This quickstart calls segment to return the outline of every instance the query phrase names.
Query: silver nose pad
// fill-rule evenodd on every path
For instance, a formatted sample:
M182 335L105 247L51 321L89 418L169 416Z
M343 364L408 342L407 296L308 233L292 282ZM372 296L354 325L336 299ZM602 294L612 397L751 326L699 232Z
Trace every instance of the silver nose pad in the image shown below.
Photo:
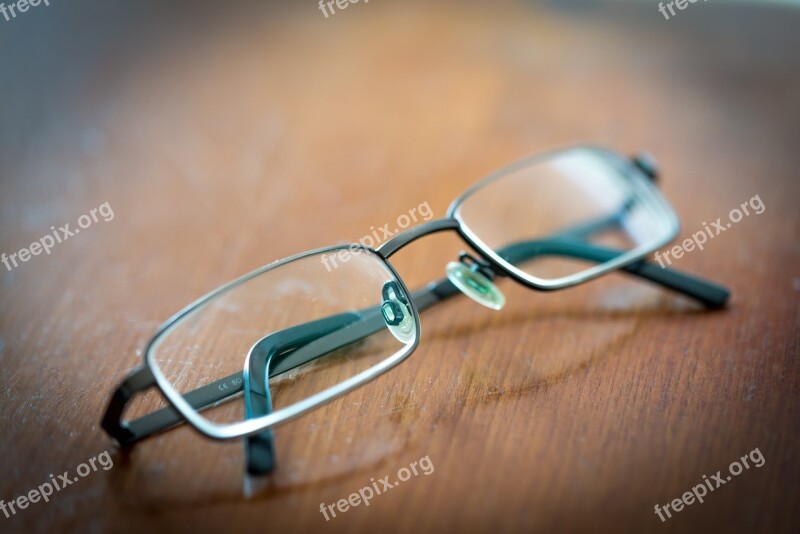
M389 330L395 338L402 343L409 344L414 341L416 334L416 325L410 305L404 294L395 281L389 281L384 284L382 292L383 301L381 307L381 311L385 322Z
M494 310L501 310L505 304L505 297L489 277L482 272L482 264L467 254L462 253L458 262L448 262L446 269L447 277L461 292L480 304ZM467 264L466 260L470 260L471 265Z

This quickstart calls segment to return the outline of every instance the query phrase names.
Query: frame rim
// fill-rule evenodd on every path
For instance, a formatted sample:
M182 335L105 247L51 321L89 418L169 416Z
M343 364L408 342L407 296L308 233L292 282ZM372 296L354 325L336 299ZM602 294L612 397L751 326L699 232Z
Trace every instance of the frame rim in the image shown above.
M659 189L653 185L651 180L628 159L615 151L594 145L573 145L534 154L522 158L512 163L492 172L471 186L451 203L447 210L445 219L456 220L458 234L472 247L513 279L527 287L545 291L567 288L596 278L640 260L672 241L680 232L680 224L676 213ZM623 163L630 166L630 170L640 175L643 180L636 180L626 175L625 177L631 183L641 182L642 186L651 198L652 206L659 212L660 222L666 225L665 236L647 245L639 245L607 262L570 275L550 280L537 277L522 270L507 261L496 253L493 248L482 241L462 218L461 209L465 200L487 185L506 176L515 171L552 157L557 154L576 150L583 150L596 153L605 159L612 159L618 164Z
M218 287L186 306L164 322L146 344L143 356L145 365L153 375L156 386L172 407L176 409L192 427L207 437L218 440L236 439L256 434L298 417L351 391L382 375L409 357L418 347L421 336L421 327L419 313L412 299L408 300L415 320L416 335L413 343L405 346L376 364L345 380L318 393L261 417L230 423L218 423L210 420L188 403L163 374L154 360L153 351L155 345L185 317L215 297L248 281L266 272L297 260L324 253L346 249L354 252L354 247L374 257L385 266L407 295L412 295L398 272L384 256L372 248L354 243L347 245L337 245L309 250L270 263Z

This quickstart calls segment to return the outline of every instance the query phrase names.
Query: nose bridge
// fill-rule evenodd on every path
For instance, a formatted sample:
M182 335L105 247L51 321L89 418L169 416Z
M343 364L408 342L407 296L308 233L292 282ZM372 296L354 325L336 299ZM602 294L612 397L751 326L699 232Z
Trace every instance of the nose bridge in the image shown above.
M452 218L442 218L429 221L405 231L393 237L381 245L376 250L382 257L386 259L402 248L415 240L430 234L438 232L458 229L459 225L458 221Z

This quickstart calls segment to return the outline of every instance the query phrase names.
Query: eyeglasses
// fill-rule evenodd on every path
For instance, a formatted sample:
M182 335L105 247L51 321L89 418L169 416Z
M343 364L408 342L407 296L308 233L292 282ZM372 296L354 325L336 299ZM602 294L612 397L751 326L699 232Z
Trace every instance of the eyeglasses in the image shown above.
M207 294L168 320L147 344L143 365L126 378L113 393L101 426L124 447L185 421L208 437L221 440L244 438L247 468L250 474L267 474L274 468L274 427L362 386L405 360L417 347L421 334L419 312L460 292L495 311L504 307L505 297L494 281L503 276L534 290L564 289L618 269L686 295L711 308L724 306L730 291L718 285L647 261L645 257L674 238L679 230L677 216L655 187L656 169L647 157L627 158L599 148L576 147L523 159L483 179L454 201L443 218L427 222L395 236L375 249L358 244L313 250L265 266ZM425 235L454 230L473 251L446 265L446 277L411 293L388 259L398 250ZM131 421L122 420L127 403L136 394L149 389L170 404Z

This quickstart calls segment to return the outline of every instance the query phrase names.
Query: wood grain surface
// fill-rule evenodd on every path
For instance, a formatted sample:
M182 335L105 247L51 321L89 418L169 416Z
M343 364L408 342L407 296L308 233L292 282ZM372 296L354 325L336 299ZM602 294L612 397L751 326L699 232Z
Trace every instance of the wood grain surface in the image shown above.
M7 503L108 449L114 468L95 472L0 522L1 532L204 531L796 532L800 530L800 368L798 361L800 237L800 10L769 4L694 3L667 22L652 2L596 4L581 2L361 2L326 18L313 0L259 6L212 3L50 1L0 23L0 252L12 253L108 201L115 214L13 269L0 266L0 497ZM617 274L561 292L538 293L503 282L509 305L495 313L461 297L423 314L421 347L398 368L365 387L277 430L278 471L245 492L241 442L212 443L185 425L121 452L98 425L109 396L119 380L140 363L143 346L163 320L210 289L266 263L304 250L357 239L426 201L440 217L451 200L488 172L527 154L586 141L631 153L647 148L662 163L662 188L682 220L681 240L758 194L765 206L673 265L732 287L729 308L710 313L681 297ZM403 250L392 262L412 287L439 277L463 246L455 236L441 233ZM664 522L653 512L757 447L765 459ZM320 510L425 456L435 468L327 521Z

